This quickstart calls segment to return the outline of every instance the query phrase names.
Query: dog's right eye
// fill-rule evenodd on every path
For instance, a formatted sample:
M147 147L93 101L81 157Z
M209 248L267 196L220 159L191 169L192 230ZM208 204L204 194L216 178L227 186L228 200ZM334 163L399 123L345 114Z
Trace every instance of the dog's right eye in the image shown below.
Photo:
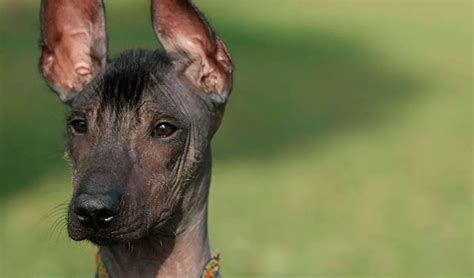
M155 126L153 131L152 134L153 137L165 138L170 136L174 133L175 133L178 128L175 126L167 122L160 122Z
M70 122L70 125L72 129L75 133L82 134L86 133L87 131L87 123L85 120L81 119L75 119Z

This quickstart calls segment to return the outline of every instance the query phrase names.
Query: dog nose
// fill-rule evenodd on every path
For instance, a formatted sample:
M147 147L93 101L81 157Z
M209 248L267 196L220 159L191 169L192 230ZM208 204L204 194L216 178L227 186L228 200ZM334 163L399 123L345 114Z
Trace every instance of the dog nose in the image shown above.
M110 193L108 194L82 194L77 197L75 202L74 208L74 212L81 225L88 227L102 228L108 225L116 216L119 210L120 201L120 197L118 194Z

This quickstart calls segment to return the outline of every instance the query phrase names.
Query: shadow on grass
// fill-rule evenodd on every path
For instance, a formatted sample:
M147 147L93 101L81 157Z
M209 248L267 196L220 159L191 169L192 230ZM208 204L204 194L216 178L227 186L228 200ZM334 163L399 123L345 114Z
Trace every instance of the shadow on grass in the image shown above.
M236 23L214 22L230 48L237 66L233 92L223 125L215 141L214 152L217 159L260 159L276 153L279 149L296 145L309 140L317 140L333 132L373 123L383 124L384 110L397 105L413 96L418 85L411 77L389 66L375 57L356 41L318 30L304 34L283 34L244 30ZM36 68L38 51L37 46L38 30L36 12L26 14L24 20L2 19L2 26L9 26L8 21L16 23L16 30L0 28L3 37L1 57L3 65L1 71L2 85L1 149L1 178L0 195L4 197L33 185L40 176L49 171L67 171L67 163L63 161L62 129L64 125L64 108L41 80ZM111 49L123 49L122 45L152 46L156 45L147 18L137 21L135 16L112 15L108 17Z
M304 142L317 140L330 133L347 129L357 128L363 125L380 123L389 107L395 107L412 98L419 87L419 82L375 57L362 45L331 33L314 31L309 34L283 34L279 37L268 38L264 33L242 32L237 26L227 27L225 38L233 53L237 66L234 90L226 114L223 126L219 132L214 147L214 153L217 159L237 158L252 159L272 155L285 146L294 146Z

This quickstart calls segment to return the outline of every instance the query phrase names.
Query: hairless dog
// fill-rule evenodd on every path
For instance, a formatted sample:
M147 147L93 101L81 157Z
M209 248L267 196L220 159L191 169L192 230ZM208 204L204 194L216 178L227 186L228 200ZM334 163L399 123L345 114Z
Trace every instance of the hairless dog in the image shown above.
M224 43L214 32L198 9L189 0L152 0L151 7L153 28L165 51L128 50L113 58L107 57L107 40L104 5L102 0L43 0L41 4L41 55L39 65L40 71L49 86L70 109L67 125L67 148L73 171L73 192L68 211L68 234L74 240L88 240L99 246L97 277L218 277L218 257L211 256L207 231L207 209L211 172L211 139L220 125L232 85L233 64Z

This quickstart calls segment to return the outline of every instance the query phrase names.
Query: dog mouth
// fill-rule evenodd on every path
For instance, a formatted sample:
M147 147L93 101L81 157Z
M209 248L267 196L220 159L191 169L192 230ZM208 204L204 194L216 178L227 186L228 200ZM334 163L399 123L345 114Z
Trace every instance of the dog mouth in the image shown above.
M133 230L129 230L123 233L114 233L114 231L93 233L91 236L85 237L81 240L87 240L99 246L112 246L116 245L133 243L145 238L149 238L154 239L162 237L169 237L174 235L174 232L169 229L170 225L169 224L171 217L164 217L156 222L151 229L144 228Z
M69 235L73 240L78 241L82 241L86 240L100 246L108 246L133 242L141 239L146 236L146 229L140 228L141 229L132 230L121 233L117 233L113 230L106 231L100 230L78 229L72 230L74 229L69 230Z
M117 219L113 225L107 228L93 227L84 227L72 218L68 218L68 231L69 237L75 241L82 241L87 240L99 246L108 246L131 243L147 237L148 236L155 237L156 234L165 235L173 234L173 231L169 228L174 225L170 225L170 220L173 218L169 215L161 217L151 225L147 224L147 222L143 221L144 217L139 217L134 221L119 222Z
M143 217L137 217L137 219L130 221L126 221L119 219L115 219L110 222L108 226L105 227L97 225L84 225L74 217L68 217L68 233L70 238L75 241L80 241L87 240L95 244L103 246L104 245L113 245L119 243L126 243L132 241L137 240L146 235L148 227Z

